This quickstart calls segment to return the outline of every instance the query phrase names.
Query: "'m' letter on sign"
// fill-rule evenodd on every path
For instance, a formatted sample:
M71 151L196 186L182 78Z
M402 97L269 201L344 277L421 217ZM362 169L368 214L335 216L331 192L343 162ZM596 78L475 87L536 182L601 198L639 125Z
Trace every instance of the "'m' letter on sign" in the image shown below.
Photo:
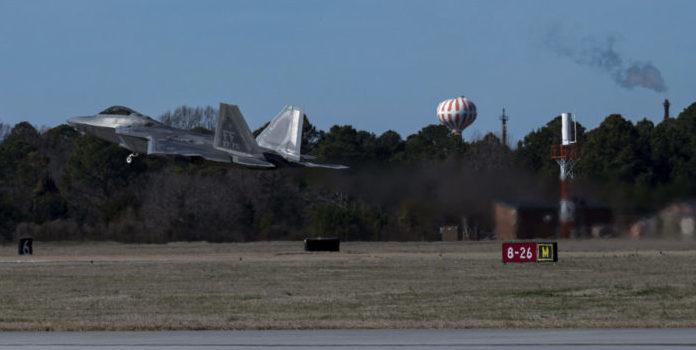
M558 262L557 255L557 242L544 242L542 243L537 243L537 252L538 250L537 258L537 262Z

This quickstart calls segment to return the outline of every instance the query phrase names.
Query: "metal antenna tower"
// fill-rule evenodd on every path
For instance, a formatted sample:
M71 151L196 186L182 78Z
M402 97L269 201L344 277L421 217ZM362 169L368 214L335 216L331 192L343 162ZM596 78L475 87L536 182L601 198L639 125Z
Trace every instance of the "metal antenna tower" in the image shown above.
M505 108L502 109L502 114L500 118L502 124L501 135L501 141L502 145L506 146L508 145L507 134L507 122L509 118L508 117L505 112Z

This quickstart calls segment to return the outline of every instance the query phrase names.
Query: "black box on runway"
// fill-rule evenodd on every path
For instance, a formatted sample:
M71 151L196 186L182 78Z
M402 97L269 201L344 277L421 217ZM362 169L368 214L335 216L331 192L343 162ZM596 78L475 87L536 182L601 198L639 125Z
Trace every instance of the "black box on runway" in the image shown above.
M305 251L340 251L340 239L337 237L318 237L316 238L305 238L304 245Z

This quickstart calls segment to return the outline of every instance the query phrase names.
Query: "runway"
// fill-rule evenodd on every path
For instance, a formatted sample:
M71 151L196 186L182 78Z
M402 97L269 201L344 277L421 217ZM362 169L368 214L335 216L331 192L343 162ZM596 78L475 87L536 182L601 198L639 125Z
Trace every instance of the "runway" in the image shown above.
M0 349L114 349L137 349L150 350L173 349L255 349L339 349L344 350L359 349L495 349L675 349L696 348L696 329L603 329L599 330L335 330L297 331L172 331L150 332L8 332L0 333Z

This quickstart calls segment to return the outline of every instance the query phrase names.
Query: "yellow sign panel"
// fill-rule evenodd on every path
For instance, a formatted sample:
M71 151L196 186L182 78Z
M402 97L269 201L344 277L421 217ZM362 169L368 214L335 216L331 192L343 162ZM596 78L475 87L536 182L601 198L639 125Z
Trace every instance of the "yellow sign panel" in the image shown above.
M554 243L537 243L537 262L552 262L557 261L555 245Z

